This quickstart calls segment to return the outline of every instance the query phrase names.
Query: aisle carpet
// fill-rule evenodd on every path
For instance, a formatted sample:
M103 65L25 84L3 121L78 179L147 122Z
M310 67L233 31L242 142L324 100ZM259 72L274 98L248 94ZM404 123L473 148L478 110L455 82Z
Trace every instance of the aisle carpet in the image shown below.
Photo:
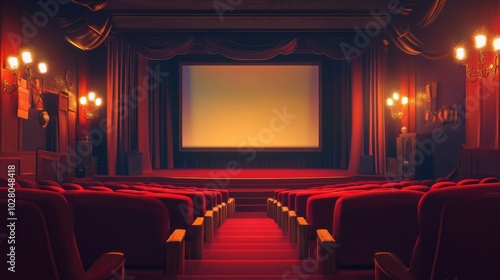
M295 243L290 243L289 238L277 225L272 219L267 217L265 212L237 212L219 228L210 243L205 243L205 249L203 253L203 260L195 261L186 261L186 274L176 279L205 279L209 280L222 279L321 279L329 279L316 275L316 270L311 269L311 261L305 262L298 260L298 254Z

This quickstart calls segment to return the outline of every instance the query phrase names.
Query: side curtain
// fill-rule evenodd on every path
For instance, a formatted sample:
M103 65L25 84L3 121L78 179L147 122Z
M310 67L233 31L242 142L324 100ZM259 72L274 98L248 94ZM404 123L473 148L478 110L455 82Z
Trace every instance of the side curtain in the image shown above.
M364 127L364 154L373 156L374 160L374 170L375 174L384 175L386 172L386 150L385 131L384 90L386 67L386 53L381 43L375 45L363 55L363 95Z
M108 40L107 98L109 103L106 114L107 120L107 133L108 175L124 174L125 162L127 152L138 151L138 103L139 97L138 77L138 55L124 41L120 35L116 36L110 36Z

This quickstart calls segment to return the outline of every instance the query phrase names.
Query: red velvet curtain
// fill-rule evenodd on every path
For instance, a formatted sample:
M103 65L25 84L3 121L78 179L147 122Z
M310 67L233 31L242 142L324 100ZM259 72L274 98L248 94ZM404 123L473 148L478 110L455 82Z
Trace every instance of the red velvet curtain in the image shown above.
M365 130L364 137L364 155L372 155L374 159L374 170L375 174L385 175L386 171L386 152L385 129L385 95L384 88L386 72L386 52L385 47L381 43L375 44L370 50L363 55L363 80L364 120Z
M124 41L122 36L112 37L108 39L107 98L108 105L107 108L107 140L108 162L108 175L124 174L125 170L125 165L126 153L131 152L138 151L138 104L139 100L138 73L138 55Z

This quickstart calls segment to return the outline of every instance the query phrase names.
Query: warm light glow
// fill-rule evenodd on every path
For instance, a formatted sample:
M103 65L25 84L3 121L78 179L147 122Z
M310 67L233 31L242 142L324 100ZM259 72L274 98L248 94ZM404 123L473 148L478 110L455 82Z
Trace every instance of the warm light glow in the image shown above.
M88 98L91 102L92 101L94 100L96 96L94 92L89 92L88 94Z
M30 52L26 51L25 50L22 54L22 59L25 64L28 64L32 62L32 57Z
M402 99L401 103L404 105L408 104L408 97L402 97Z
M500 38L495 38L497 39L494 39L493 43L493 47L495 51L499 51L500 49Z
M101 98L97 98L95 101L96 106L100 106L102 103L102 99Z
M461 47L458 47L456 50L456 58L459 60L464 60L466 56L466 53L465 48Z
M393 106L394 104L393 99L392 98L388 98L387 101L387 105L389 106Z
M47 71L47 67L46 63L42 63L44 62L38 64L39 71L41 74L45 74Z
M16 57L10 56L12 57L8 57L7 62L8 60L8 64L9 70L14 71L18 69L19 63L18 58Z
M80 104L82 105L86 105L87 103L87 98L84 96L82 96L79 100Z
M393 92L393 98L395 101L399 100L399 94L395 92L394 94Z
M486 44L486 36L481 34L480 35L476 35L474 38L475 40L475 44L476 48L480 49L484 47Z

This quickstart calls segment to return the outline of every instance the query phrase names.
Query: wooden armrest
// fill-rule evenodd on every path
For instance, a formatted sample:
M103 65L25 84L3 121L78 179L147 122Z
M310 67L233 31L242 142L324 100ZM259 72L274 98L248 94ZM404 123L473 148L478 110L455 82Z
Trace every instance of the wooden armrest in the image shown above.
M95 261L93 265L85 272L86 279L108 279L110 278L123 280L125 276L125 272L124 268L125 258L123 253L117 252L111 252L102 255L99 259Z
M336 248L339 246L331 234L325 229L319 229L316 231L317 235L316 258L318 266L318 270L320 274L329 275L336 275Z
M213 213L210 209L209 211L207 211L204 217L204 241L206 242L210 242L213 236L214 227L213 220Z
M288 207L284 206L282 208L282 212L280 213L282 216L282 228L284 231L288 231L288 224L289 212Z
M415 280L409 273L409 269L395 254L388 252L380 252L375 254L374 258L375 266L375 275L377 280L390 280L388 279L397 280Z
M297 217L296 212L292 210L293 211L289 211L289 220L288 225L289 223L289 230L290 242L295 243L297 242Z
M301 217L297 217L297 235L298 243L299 259L307 259L309 256L309 225L305 219L305 218Z
M196 218L192 225L192 238L190 246L190 259L201 259L202 257L203 247L204 223L204 219L203 217L200 217Z
M170 275L183 275L185 266L185 242L186 230L182 229L176 229L170 236L166 242L166 259L165 274Z

